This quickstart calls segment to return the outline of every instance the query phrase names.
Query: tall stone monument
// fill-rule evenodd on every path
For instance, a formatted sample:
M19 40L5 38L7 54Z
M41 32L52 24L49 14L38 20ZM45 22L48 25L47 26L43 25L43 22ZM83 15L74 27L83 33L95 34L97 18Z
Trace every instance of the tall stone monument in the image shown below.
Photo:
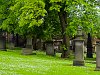
M77 37L78 38L74 39L75 45L75 59L73 61L73 66L84 66L85 65L84 62L84 39L82 39L82 31L81 27L78 27L77 36Z
M96 69L94 70L99 71L100 71L100 41L97 41L96 44Z

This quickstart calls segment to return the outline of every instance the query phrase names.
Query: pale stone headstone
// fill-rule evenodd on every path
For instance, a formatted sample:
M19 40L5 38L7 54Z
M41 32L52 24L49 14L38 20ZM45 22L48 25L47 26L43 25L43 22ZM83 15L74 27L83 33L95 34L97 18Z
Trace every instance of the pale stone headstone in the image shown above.
M49 41L51 42L46 42L46 55L50 55L55 56L55 52L53 44L53 41Z
M84 66L84 40L79 40L78 39L74 40L75 42L75 60L73 62L73 66Z
M61 46L62 41L58 40L55 40L54 43L54 50L59 53L62 53Z
M26 48L22 48L22 54L25 55L29 55L33 54L32 51L33 53L32 49Z
M8 46L9 46L9 49L13 50L14 48L14 43L10 42Z
M93 52L96 53L96 39L94 37L92 40L93 48Z
M99 43L96 44L96 69L94 70L100 71L100 40Z
M81 26L78 26L77 37L74 41L75 47L75 59L73 61L73 66L84 66L85 65L84 60L84 40L82 38L82 30Z
M27 55L31 55L33 51L32 48L32 38L31 38L27 39L27 41L26 48L22 48L22 54Z
M29 38L27 39L26 48L28 48L32 49L32 38Z

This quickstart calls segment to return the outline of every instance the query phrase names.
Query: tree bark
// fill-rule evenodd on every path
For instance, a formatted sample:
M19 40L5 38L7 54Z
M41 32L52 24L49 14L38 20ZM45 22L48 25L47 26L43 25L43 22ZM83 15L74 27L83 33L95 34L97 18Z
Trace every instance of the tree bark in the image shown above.
M67 22L67 13L62 11L61 11L57 14L59 14L60 23L61 23L62 32L63 40L63 44L67 50L64 50L64 47L63 49L61 57L64 58L68 57L69 53L69 47L67 41L68 43L67 38L68 38L65 32L66 32L66 28L68 23Z

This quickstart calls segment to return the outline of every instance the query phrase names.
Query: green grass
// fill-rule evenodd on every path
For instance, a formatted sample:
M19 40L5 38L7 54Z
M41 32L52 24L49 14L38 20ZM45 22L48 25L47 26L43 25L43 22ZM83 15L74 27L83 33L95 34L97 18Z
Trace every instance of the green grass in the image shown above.
M35 52L38 54L36 55L21 55L21 54L20 50L10 50L6 51L0 51L0 75L100 75L100 71L94 71L95 69L96 64L91 62L94 62L94 58L93 60L86 59L86 63L84 67L75 66L71 65L73 64L73 59L64 59L60 58L59 54L56 54L58 55L54 57L50 56L46 56L44 52L38 52L40 51Z

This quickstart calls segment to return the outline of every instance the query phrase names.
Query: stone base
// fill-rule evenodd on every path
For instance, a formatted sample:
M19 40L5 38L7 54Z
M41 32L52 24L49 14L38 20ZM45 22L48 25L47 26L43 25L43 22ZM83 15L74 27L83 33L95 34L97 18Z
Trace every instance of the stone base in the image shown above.
M85 61L83 59L82 61L74 60L73 62L73 66L84 66L85 65Z
M95 71L100 71L100 67L96 67Z
M33 54L33 50L32 49L24 48L22 50L22 54L25 55L29 55Z
M28 48L32 49L32 45L26 45L26 48Z
M15 46L13 45L15 44L11 43L9 45L9 49L13 50Z
M54 53L47 53L46 51L46 55L55 56L57 55Z
M5 49L0 49L0 51L8 51Z

